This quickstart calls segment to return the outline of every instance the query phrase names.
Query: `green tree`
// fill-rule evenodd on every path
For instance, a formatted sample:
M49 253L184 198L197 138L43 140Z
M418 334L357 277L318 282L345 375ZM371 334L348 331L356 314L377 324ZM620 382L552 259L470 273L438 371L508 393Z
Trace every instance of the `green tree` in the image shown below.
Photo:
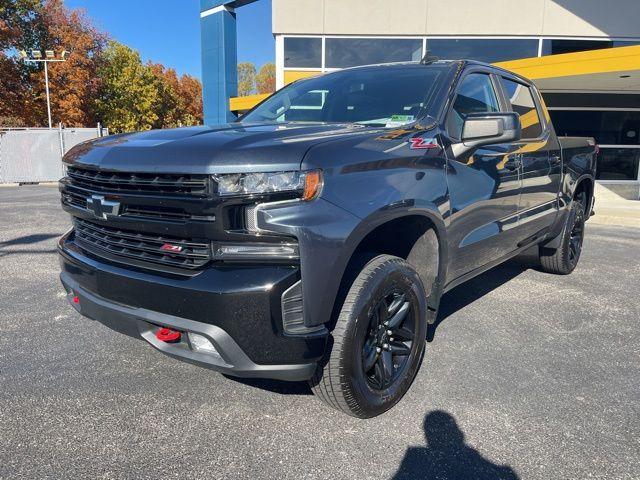
M254 64L249 62L243 62L238 64L237 68L238 70L238 96L244 96L251 95L255 93L256 85L256 69Z
M162 102L160 91L161 87L157 78L150 67L142 64L139 54L130 48L115 41L111 41L101 57L98 72L101 84L96 102L96 109L100 120L114 132L122 132L140 130L147 130L157 126L159 119L158 109Z
M179 126L182 122L180 117L181 113L184 109L184 103L180 97L179 92L179 81L175 70L171 69L167 69L161 64L153 64L149 63L148 66L155 78L155 84L157 88L158 98L154 109L158 117L157 121L154 123L153 128L171 128Z
M275 92L276 74L275 63L268 63L263 65L259 71L256 78L256 82L257 92L260 94L269 94Z

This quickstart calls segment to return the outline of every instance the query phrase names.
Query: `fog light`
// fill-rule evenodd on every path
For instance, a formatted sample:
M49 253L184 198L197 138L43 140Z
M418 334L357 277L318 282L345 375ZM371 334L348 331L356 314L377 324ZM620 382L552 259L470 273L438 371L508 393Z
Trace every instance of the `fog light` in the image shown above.
M210 341L209 339L202 335L191 332L189 332L189 339L193 350L201 353L205 353L213 356L222 360L222 358L215 347Z
M299 258L299 252L298 245L293 243L244 243L242 244L222 244L214 247L214 256L219 259L226 260L257 259L255 258L292 259Z

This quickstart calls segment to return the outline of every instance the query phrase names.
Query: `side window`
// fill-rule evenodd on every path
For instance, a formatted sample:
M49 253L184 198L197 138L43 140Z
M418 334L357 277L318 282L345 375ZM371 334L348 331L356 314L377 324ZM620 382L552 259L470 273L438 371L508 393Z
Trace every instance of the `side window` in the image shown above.
M498 112L499 108L497 98L491 82L490 78L487 74L475 73L466 76L459 85L457 95L447 121L447 128L450 135L455 138L460 138L461 136L463 122L467 115L474 113L479 113Z
M542 126L540 119L530 88L527 86L502 77L502 82L513 111L519 114L522 128L522 139L531 139L539 137L542 133Z

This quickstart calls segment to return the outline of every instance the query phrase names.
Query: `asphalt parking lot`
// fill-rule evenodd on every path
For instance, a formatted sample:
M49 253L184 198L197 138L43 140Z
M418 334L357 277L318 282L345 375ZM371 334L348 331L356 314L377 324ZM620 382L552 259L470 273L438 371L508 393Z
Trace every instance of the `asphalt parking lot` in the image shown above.
M68 228L69 220L59 208L57 190L53 186L0 187L0 478L312 478L527 479L640 478L640 229L589 225L581 264L572 276L551 276L513 262L493 270L447 294L422 367L410 392L393 410L380 417L362 422L323 407L304 385L263 381L241 382L164 356L144 343L112 332L76 314L67 304L57 278L56 238Z

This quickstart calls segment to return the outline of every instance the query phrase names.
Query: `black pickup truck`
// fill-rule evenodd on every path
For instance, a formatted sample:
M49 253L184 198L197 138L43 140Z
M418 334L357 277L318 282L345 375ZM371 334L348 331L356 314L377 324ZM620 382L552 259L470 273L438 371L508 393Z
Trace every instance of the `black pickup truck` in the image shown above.
M565 275L574 270L581 253L585 221L592 211L596 146L591 138L557 138L540 94L529 80L492 66L469 61L426 60L419 63L388 64L348 69L293 83L269 97L236 123L109 136L76 146L65 157L66 175L60 182L62 207L72 215L73 228L60 239L61 279L71 304L83 315L145 341L165 354L231 375L310 382L314 391L329 405L357 418L379 415L399 401L412 383L423 358L428 324L435 322L441 296L448 290L531 247L538 249L542 270Z

